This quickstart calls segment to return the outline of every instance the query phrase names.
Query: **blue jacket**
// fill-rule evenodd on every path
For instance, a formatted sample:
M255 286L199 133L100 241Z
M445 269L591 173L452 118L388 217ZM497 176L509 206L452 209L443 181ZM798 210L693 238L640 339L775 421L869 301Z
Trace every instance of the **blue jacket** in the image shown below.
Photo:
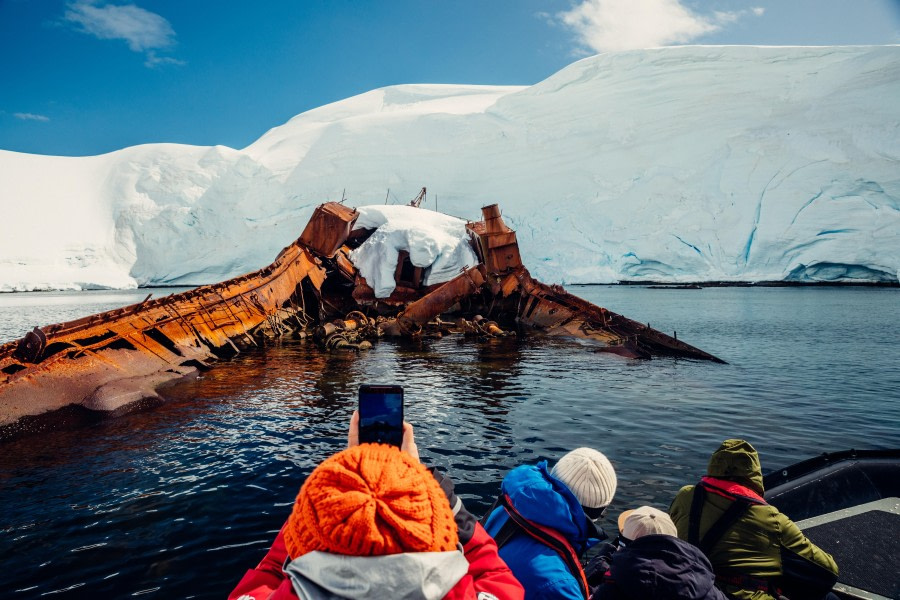
M715 587L715 576L709 561L698 548L673 536L661 535L648 535L639 538L612 555L610 566L603 583L594 593L593 600L640 600L658 598L673 600L727 600L726 596Z
M599 541L596 528L590 523L577 499L567 487L548 472L546 460L535 466L523 465L512 470L504 479L501 486L501 493L508 495L514 507L527 519L537 524L551 528L563 535L572 545L579 555ZM584 600L577 580L557 553L523 532L518 532L501 548L499 554L525 589L525 600L563 599ZM489 534L495 537L509 518L503 507L499 507L488 516L485 527Z

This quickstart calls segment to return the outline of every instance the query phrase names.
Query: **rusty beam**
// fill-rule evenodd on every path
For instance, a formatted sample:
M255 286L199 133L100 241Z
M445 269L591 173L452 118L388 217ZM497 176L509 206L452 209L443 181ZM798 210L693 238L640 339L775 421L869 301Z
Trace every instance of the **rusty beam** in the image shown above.
M479 291L486 281L484 274L480 268L465 270L455 278L441 285L423 297L411 303L394 319L384 324L383 329L386 335L416 335L426 323L448 310L463 299L472 295Z

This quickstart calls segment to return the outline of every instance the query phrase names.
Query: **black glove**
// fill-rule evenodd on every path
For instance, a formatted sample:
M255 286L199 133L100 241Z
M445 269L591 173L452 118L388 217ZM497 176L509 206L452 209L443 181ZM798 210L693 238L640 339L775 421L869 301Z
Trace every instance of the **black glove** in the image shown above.
M598 551L584 567L585 574L589 585L592 589L603 583L604 574L608 571L612 556L612 554L616 551L616 547L611 544L605 543L601 543L599 548L595 548L591 550L592 555L596 549Z
M474 533L475 527L477 521L473 515L467 510L462 502L454 492L454 483L449 477L433 467L429 469L447 497L453 512L458 531L459 542L464 546L470 541Z

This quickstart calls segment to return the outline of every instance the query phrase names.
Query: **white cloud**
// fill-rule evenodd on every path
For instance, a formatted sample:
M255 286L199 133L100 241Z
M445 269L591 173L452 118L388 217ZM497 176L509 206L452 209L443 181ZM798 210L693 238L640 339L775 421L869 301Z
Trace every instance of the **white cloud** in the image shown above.
M735 12L717 12L710 16L698 15L682 5L681 0L583 0L570 10L559 14L560 21L574 31L580 44L586 48L597 52L655 47L689 42L701 36L720 30L724 25L733 23L750 14L761 17L765 10L759 7Z
M21 120L30 120L44 122L49 122L50 120L48 116L38 114L17 112L12 115Z
M152 68L166 64L183 65L187 64L184 61L170 57L161 57L152 51L148 51L146 54L145 66Z
M64 20L77 26L83 32L101 39L113 39L124 40L132 51L147 53L147 66L154 66L164 63L184 64L176 59L158 57L154 51L171 48L175 43L175 33L171 25L164 17L132 4L119 5L107 4L100 4L94 0L77 0L67 5Z
M712 14L714 14L715 20L720 24L728 24L736 22L739 19L740 15L738 12L728 12L716 11Z
M752 7L754 8L743 10L726 12L718 11L714 12L715 19L714 20L717 24L722 25L734 23L743 18L749 16L762 16L765 12L765 8L761 7Z

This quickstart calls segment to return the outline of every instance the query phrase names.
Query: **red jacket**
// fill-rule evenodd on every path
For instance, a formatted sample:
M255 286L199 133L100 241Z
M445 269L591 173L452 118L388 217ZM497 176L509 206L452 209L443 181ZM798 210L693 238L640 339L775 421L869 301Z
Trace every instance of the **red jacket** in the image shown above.
M496 544L479 523L477 524L471 540L464 546L464 555L469 564L468 571L454 586L446 596L444 600L476 600L481 593L491 594L499 600L524 600L524 589L500 557ZM282 528L268 552L256 569L249 570L228 597L231 600L298 600L290 581L282 569L288 557Z

